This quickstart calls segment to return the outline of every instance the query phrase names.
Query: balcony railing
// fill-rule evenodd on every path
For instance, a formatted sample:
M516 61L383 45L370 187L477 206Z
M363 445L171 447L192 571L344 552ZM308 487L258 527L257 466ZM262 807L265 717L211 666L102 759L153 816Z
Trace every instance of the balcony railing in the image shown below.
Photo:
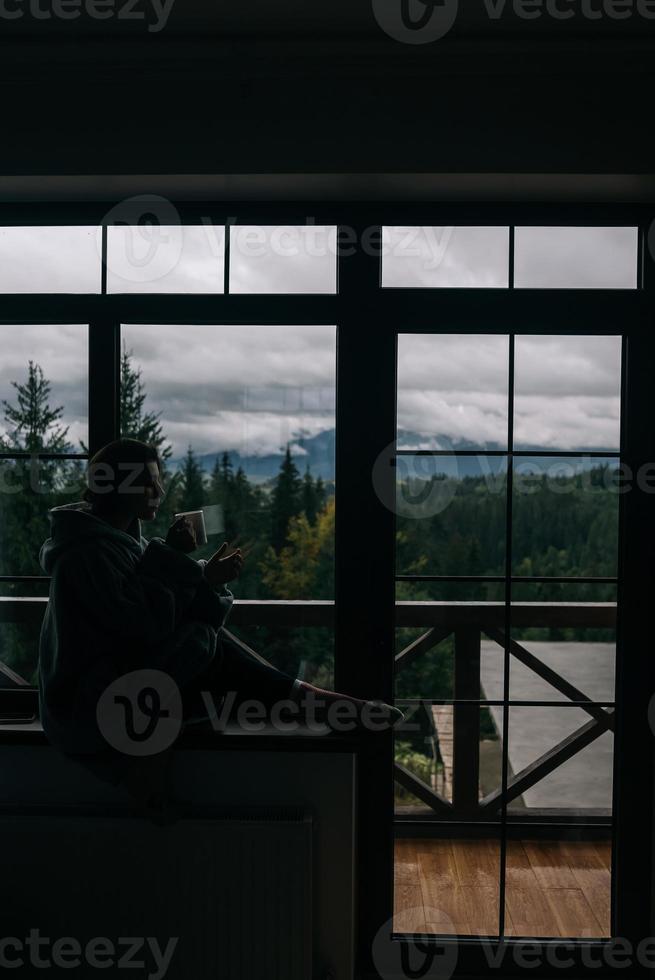
M396 627L422 629L423 633L395 655L395 674L427 654L452 634L454 655L453 698L432 698L429 692L417 699L399 699L399 703L429 704L434 718L434 705L451 705L450 764L452 775L450 800L397 761L395 765L395 780L424 804L426 818L458 822L497 821L503 802L508 805L606 732L614 729L614 704L609 702L597 703L515 639L509 640L509 655L551 686L560 703L574 704L589 716L586 722L508 780L504 794L500 786L481 798L479 789L480 755L481 644L483 635L505 648L505 604L488 602L401 601L396 603ZM236 600L229 620L230 627L262 626L283 628L334 627L335 609L332 601ZM532 627L614 629L616 621L615 603L522 603L512 604L512 630ZM0 597L0 622L40 623L48 598ZM12 691L27 696L26 681L0 663L3 676L0 703L8 703ZM257 658L267 662L263 655L232 635L232 639ZM586 812L579 808L568 815L583 818Z

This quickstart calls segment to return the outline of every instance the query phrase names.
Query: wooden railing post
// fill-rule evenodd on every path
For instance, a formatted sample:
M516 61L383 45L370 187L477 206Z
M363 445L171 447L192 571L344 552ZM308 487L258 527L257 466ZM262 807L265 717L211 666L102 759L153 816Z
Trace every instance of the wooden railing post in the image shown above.
M478 703L480 696L480 667L481 639L479 627L457 627L454 633L454 693L455 703L453 709L453 793L452 800L455 819L474 819L478 816L480 745L480 707ZM473 702L469 704L458 703L462 700Z

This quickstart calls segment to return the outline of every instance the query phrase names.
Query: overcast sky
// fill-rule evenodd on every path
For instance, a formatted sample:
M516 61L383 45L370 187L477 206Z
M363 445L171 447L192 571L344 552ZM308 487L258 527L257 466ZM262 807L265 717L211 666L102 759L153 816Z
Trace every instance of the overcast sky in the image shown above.
M276 452L304 432L310 435L334 427L336 329L331 326L258 327L125 325L122 333L146 384L148 409L162 412L163 429L177 457L183 455L190 441L199 453L235 448L245 454ZM481 446L490 442L507 445L508 337L404 334L399 337L398 428L418 433L417 449L465 439ZM520 337L516 339L515 390L515 444L561 449L618 447L620 368L619 337ZM382 268L384 285L506 286L507 236L506 228L435 228L386 231ZM157 241L130 230L110 229L109 287L129 291L221 292L224 239L221 227L159 228ZM637 238L632 229L583 229L571 238L572 229L517 229L517 279L528 285L593 285L631 286ZM230 287L233 292L333 292L336 287L334 238L329 229L314 228L309 235L291 230L231 229ZM11 380L25 381L29 357L40 364L52 385L51 406L63 405L69 441L87 440L86 328L79 325L1 326L7 336L0 365L0 398L17 402ZM0 291L94 291L99 267L96 229L0 229Z

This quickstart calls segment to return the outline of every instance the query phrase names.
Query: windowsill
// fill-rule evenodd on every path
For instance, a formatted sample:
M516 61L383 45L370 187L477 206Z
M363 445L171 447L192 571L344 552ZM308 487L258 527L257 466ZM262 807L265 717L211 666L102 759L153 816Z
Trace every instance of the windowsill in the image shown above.
M258 749L269 747L279 747L282 740L289 746L308 748L314 746L351 751L360 743L362 732L335 732L324 726L297 726L288 730L282 730L268 723L257 729L241 728L237 723L227 724L224 731L216 731L208 724L192 725L187 727L178 738L176 747L182 749L219 749L226 746L233 748L256 744ZM26 723L8 722L0 723L0 743L40 745L50 747L39 720Z

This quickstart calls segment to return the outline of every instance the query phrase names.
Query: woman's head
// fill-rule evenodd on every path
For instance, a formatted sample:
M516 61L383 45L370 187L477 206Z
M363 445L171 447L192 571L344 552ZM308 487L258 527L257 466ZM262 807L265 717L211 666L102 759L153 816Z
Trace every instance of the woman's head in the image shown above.
M124 438L113 441L101 448L89 461L87 469L87 487L82 497L91 504L94 512L99 515L114 514L130 515L147 520L154 518L158 506L165 493L161 480L161 462L156 446L131 438Z

